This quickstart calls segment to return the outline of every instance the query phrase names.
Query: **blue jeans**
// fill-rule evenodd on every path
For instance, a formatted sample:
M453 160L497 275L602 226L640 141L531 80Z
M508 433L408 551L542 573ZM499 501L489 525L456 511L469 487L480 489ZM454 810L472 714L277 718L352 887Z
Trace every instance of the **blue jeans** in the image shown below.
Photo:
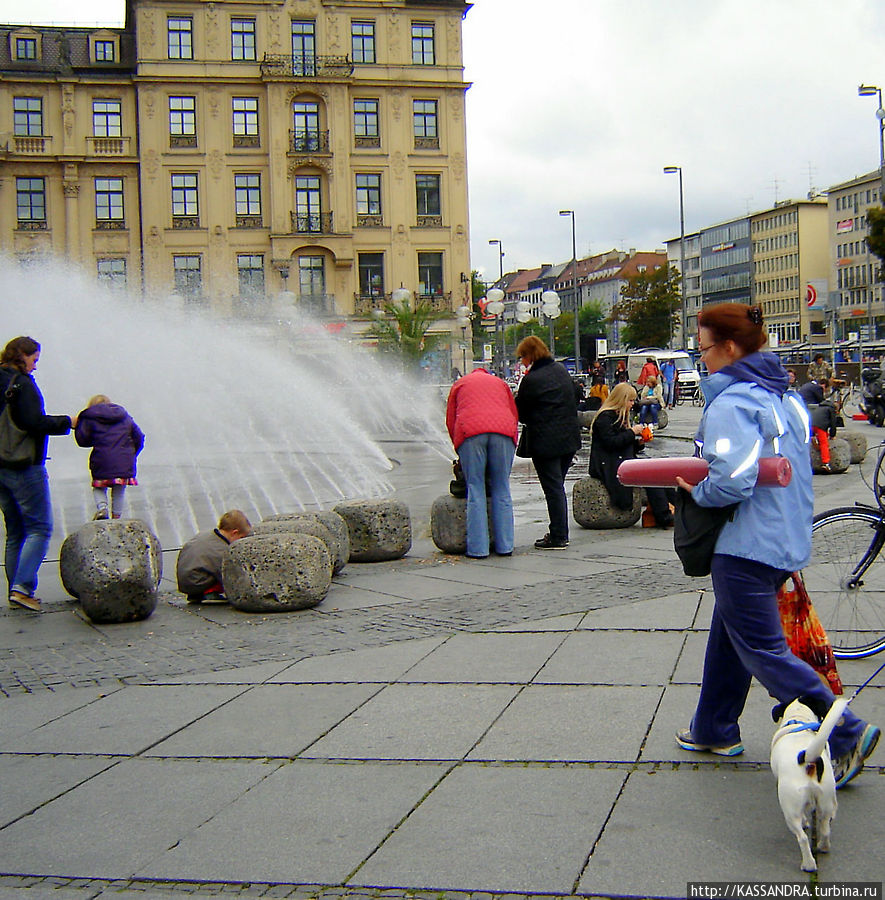
M756 678L778 702L789 702L803 695L820 699L828 706L833 702L833 694L809 665L792 654L786 642L777 608L776 591L788 573L755 561L722 554L714 554L711 571L715 595L715 605L706 651L700 696L691 725L692 736L699 744L728 745L741 740L738 719L743 710L752 677ZM828 741L834 759L850 751L858 740L866 724L851 712L849 707Z
M5 557L5 570L10 592L14 590L30 596L34 595L37 584L37 572L48 550L52 529L52 514L46 466L34 465L22 470L0 468L0 508L4 516L6 532Z
M664 406L674 406L675 398L675 382L665 380L662 386Z
M509 480L515 449L513 439L505 435L493 433L484 433L467 438L457 449L467 487L467 555L479 557L488 556L490 547L489 526L487 511L486 478L487 472L491 497L491 514L495 551L500 554L512 553L514 544L514 519Z
M657 403L649 403L640 405L640 411L639 420L641 424L649 423L654 425L658 425L658 415L661 408Z
M549 534L553 541L569 541L569 529L567 500L564 484L567 473L573 459L573 453L561 456L549 457L531 457L545 497L549 519Z

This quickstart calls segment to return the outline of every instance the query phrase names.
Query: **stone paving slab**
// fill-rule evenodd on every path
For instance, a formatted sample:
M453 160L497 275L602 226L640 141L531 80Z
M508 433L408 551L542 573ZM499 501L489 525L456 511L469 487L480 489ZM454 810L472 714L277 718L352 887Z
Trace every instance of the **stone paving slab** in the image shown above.
M467 765L456 768L424 801L371 858L348 880L349 885L409 886L425 890L457 889L469 885L476 891L507 892L571 893L595 840L602 828L626 775L624 771L585 767L488 766Z
M206 673L182 675L171 677L158 677L151 682L156 685L228 684L249 685L268 683L273 681L274 676L285 671L293 665L290 661L278 662L273 662Z
M527 620L523 622L489 629L496 632L525 632L534 633L546 631L558 631L563 632L574 631L585 617L586 613L575 613L536 620Z
M664 629L686 630L692 627L698 607L698 594L694 592L685 592L674 595L638 601L618 608L590 610L583 618L577 629L626 629L631 630Z
M139 875L151 878L190 879L340 884L364 861L445 773L447 767L434 764L374 764L352 765L294 762L273 772L267 779L152 859L139 864Z
M53 692L46 692L38 697L26 694L3 699L0 703L2 730L0 737L0 751L3 750L4 743L33 730L73 711L86 707L96 700L113 692L94 688L77 689L65 687ZM116 690L122 689L117 685Z

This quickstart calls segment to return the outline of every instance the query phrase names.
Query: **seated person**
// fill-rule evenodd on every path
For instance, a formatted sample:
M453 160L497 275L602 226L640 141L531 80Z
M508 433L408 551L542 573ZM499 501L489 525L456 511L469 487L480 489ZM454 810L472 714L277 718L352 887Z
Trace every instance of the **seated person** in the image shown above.
M609 394L609 389L603 376L594 376L593 382L585 399L579 405L579 410L586 410L593 411L598 410Z
M638 400L639 406L639 420L641 424L648 424L657 425L659 413L663 405L663 393L657 377L649 374L645 384L641 389Z
M837 420L838 416L834 404L827 399L820 403L809 407L811 422L812 437L816 442L820 452L821 468L823 472L830 473L830 458L829 438L835 437L837 432Z
M180 550L176 565L178 590L187 595L188 603L226 603L221 577L222 563L228 546L236 541L251 534L252 526L243 512L235 509L225 512L214 530L200 533L186 542Z
M799 392L808 407L823 402L824 396L823 388L817 381L811 381L804 384L799 388Z
M628 510L632 508L634 488L622 485L617 479L617 468L625 459L634 459L643 445L642 425L630 425L631 410L636 397L636 390L630 384L622 383L616 385L602 405L592 425L589 465L589 475L603 482L614 508ZM657 527L665 528L673 524L673 516L669 509L670 497L676 492L661 488L645 488Z

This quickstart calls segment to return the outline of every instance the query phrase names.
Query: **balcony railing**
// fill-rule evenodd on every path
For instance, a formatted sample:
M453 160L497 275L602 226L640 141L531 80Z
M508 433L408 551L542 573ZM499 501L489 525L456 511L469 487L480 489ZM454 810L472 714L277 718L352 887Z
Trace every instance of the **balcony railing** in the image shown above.
M48 222L44 219L39 220L18 220L15 228L19 231L44 231L48 230Z
M391 301L390 294L374 293L376 294L360 294L354 293L354 314L360 316L370 316L374 310L383 310L385 304Z
M380 148L381 144L381 140L379 135L356 135L354 138L354 144L355 148Z
M358 227L384 227L383 215L377 214L358 213L356 223Z
M309 78L349 78L353 73L353 64L347 55L280 55L266 54L261 63L261 72L263 77Z
M122 230L126 230L126 225L124 220L103 219L97 219L95 223L95 230L103 231Z
M169 140L170 149L184 149L197 148L198 144L196 135L170 135Z
M414 148L417 150L438 150L440 146L439 136L416 136L414 139Z
M126 136L116 137L108 137L86 136L87 151L90 155L99 156L122 156L129 155L130 137Z
M289 146L290 152L299 153L330 153L329 131L311 131L289 130Z
M14 136L14 149L16 153L25 154L42 154L50 152L52 136Z
M292 232L300 234L332 234L332 213L305 214L290 212Z
M200 220L199 216L173 216L172 221L172 225L173 229L196 229L200 228Z
M435 228L444 226L443 225L442 215L418 215L416 225L420 228Z
M335 296L328 294L302 294L297 296L296 304L300 310L316 316L331 315L337 315Z
M418 299L424 303L429 303L434 311L450 312L452 308L451 303L452 292L446 292L429 295L418 294Z

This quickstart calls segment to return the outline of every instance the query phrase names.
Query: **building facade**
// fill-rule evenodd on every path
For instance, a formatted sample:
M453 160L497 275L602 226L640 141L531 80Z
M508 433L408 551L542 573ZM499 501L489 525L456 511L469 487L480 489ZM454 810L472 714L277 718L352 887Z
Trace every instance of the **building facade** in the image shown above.
M17 255L58 252L98 272L112 270L132 287L210 305L224 312L253 307L281 294L299 310L360 325L401 285L445 312L469 301L469 252L461 21L470 4L455 0L129 0L126 29L2 28L5 57L0 57L0 133L7 134L0 208L0 246Z
M680 335L678 329L674 337L676 348L696 349L697 341L697 316L702 304L701 273L701 248L700 233L685 235L684 244L684 253L681 246L682 241L679 237L666 242L668 264L680 272L681 278L680 287L684 303L685 335ZM681 272L684 255L685 272Z
M702 303L735 302L750 303L752 294L752 263L749 215L700 230Z

